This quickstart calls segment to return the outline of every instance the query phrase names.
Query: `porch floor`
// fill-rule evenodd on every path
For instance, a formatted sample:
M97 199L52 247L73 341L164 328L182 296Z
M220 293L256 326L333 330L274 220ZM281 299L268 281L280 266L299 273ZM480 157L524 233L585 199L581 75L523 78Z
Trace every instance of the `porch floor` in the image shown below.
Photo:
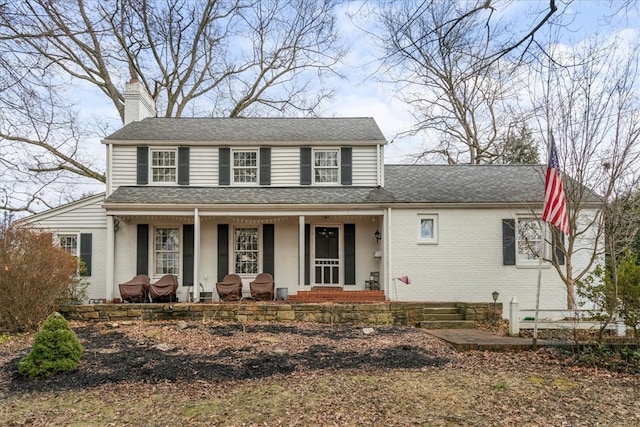
M383 290L344 290L343 288L331 287L315 287L309 290L299 290L296 295L289 295L285 301L295 303L310 303L333 302L353 303L382 302L387 301Z

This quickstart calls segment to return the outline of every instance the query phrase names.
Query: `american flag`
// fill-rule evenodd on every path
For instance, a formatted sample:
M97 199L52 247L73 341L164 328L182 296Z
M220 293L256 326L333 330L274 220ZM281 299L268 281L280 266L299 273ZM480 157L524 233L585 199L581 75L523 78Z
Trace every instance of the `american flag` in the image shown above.
M569 228L565 196L561 174L554 140L552 135L548 166L546 174L545 185L545 192L544 209L542 217L543 221L551 223L560 229L565 235L569 235Z

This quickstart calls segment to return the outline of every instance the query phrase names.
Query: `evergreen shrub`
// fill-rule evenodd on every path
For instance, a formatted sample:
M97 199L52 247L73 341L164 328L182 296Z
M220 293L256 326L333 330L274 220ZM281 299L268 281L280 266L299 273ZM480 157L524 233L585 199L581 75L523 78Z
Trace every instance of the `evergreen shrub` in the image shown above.
M58 312L54 312L44 322L41 329L36 335L31 352L20 361L18 367L20 373L32 379L39 377L48 377L58 373L69 372L77 369L83 350L82 346L77 336L70 326L67 320Z

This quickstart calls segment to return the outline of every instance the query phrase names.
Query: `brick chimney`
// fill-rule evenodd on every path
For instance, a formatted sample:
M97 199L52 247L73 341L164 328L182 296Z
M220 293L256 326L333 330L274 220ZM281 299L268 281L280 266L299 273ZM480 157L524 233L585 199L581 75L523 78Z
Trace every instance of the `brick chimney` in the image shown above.
M155 103L153 99L138 79L132 79L129 83L126 84L124 96L125 100L124 110L124 125L134 121L140 121L148 117L156 117L157 111L156 113Z

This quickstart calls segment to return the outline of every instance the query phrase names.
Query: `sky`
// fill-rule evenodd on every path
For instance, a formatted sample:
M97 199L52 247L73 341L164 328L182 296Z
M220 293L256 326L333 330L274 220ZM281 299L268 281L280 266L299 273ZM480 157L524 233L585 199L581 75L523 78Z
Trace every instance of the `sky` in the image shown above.
M407 105L398 99L392 86L380 82L380 74L375 60L380 56L380 52L370 36L361 31L358 26L376 32L376 24L365 15L354 13L366 11L361 2L349 1L338 6L338 28L350 50L339 71L345 75L345 79L332 79L326 83L335 88L335 97L320 110L321 116L360 117L373 117L389 143L385 149L385 160L387 164L405 163L410 161L410 156L420 151L424 137L396 138L398 133L409 130L414 123L414 119ZM619 31L625 28L640 29L639 7L635 4L632 9L612 17L610 2L588 1L574 1L568 5L558 0L560 11L569 22L562 41L569 44L577 43L600 32L605 33ZM90 108L82 108L81 115L88 119L99 118L110 123L112 132L119 127L120 121L113 106L96 92L96 88L79 84L74 91L78 99L91 99ZM495 12L497 18L515 18L525 26L528 19L535 19L528 12L548 6L548 1L516 1L504 3L508 6ZM87 148L91 156L104 164L105 150L98 136L88 142ZM95 184L80 184L77 189L80 194L103 191L103 187ZM541 32L539 37L543 39L546 33ZM614 2L613 10L620 2Z
M366 35L357 27L361 27L374 32L376 23L367 15L361 1L344 2L338 9L338 28L350 50L339 71L347 77L343 79L333 78L327 83L335 89L335 96L319 110L322 116L361 117L373 117L389 143L385 149L385 162L390 163L404 163L410 161L410 156L420 151L424 137L396 138L399 133L410 129L415 121L408 106L395 96L395 89L390 84L380 83L376 60L380 55L380 50L371 37ZM612 8L607 1L579 0L570 3L567 7L564 2L558 1L559 9L566 17L570 17L564 40L569 44L576 43L594 35L596 30L604 32L618 31L624 28L640 28L640 19L638 7L612 17ZM496 16L507 19L515 16L524 23L529 22L537 17L531 14L531 10L544 10L549 1L517 1L504 3L509 7L496 11ZM119 120L112 105L98 99L90 110L86 110L86 115L109 119L115 131L119 124ZM95 88L84 88L88 91L95 91ZM538 37L544 37L543 31Z
M415 122L409 107L397 98L392 87L376 82L375 56L379 54L369 37L365 37L354 27L353 21L347 17L361 6L357 3L345 4L340 19L343 31L349 38L349 44L352 48L345 69L351 68L349 72L350 80L345 83L338 82L337 98L332 111L339 115L361 115L374 117L389 143L385 149L385 160L388 164L412 162L411 155L420 152L426 137L395 138L398 133L409 130ZM606 36L627 29L633 30L632 34L637 38L640 30L640 5L632 2L631 7L622 9L624 2L617 0L613 1L575 0L571 2L559 0L557 18L563 22L561 41L568 46L574 45L596 36ZM502 3L506 8L496 10L492 19L516 20L527 32L533 22L539 20L541 11L546 12L550 1L516 0ZM536 34L536 39L543 43L549 35L549 29L545 27ZM370 22L360 21L357 25L375 31Z

